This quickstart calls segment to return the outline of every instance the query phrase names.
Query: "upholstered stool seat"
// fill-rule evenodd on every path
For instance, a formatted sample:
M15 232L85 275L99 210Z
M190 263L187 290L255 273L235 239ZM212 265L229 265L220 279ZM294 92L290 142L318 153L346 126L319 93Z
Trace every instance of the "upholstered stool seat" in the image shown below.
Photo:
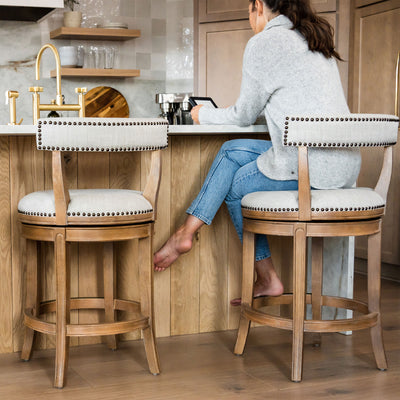
M397 141L399 118L391 115L350 114L343 116L307 116L287 117L284 126L283 146L294 146L298 148L298 191L260 192L247 194L242 200L243 228L243 267L241 316L234 354L243 353L251 321L261 324L292 331L292 380L297 382L302 379L303 348L303 332L341 332L370 328L374 355L378 369L385 370L387 366L382 337L380 308L381 230L392 166L392 147ZM308 160L308 148L334 148L365 147L384 146L384 154L381 172L375 188L352 188L325 190L311 190ZM334 296L324 295L322 289L323 237L368 236L368 302ZM255 271L255 234L293 237L293 293L280 296L253 299ZM328 321L322 319L322 306L353 310L353 318ZM292 317L279 316L268 313L265 308L271 305L292 305ZM307 238L311 238L311 288L311 293L306 293ZM305 305L310 303L312 310L312 319L306 319Z
M68 221L77 225L87 223L87 218L90 218L91 223L105 224L126 223L129 221L151 221L154 217L154 212L152 204L143 196L142 192L133 190L113 189L77 189L69 191L70 199L67 209ZM49 224L55 224L55 215L56 217L54 192L51 190L30 193L21 199L18 205L18 211L20 214L20 220L26 222L32 222L39 221Z
M117 335L141 328L150 372L157 375L160 370L154 330L153 253L152 242L161 172L161 150L168 145L168 124L164 119L72 118L50 118L38 120L36 140L38 150L52 151L52 176L53 190L41 191L28 194L19 201L18 210L22 236L27 239L26 250L26 284L27 290L24 314L25 334L21 356L22 360L30 360L35 331L55 336L56 353L54 386L60 388L65 385L70 337L104 336L111 350L117 348ZM66 162L64 155L65 151L72 152L116 152L151 151L151 163L147 178L143 172L137 190L144 186L144 191L105 188L101 189L67 189ZM102 248L101 261L103 279L98 297L71 297L70 243L100 243ZM137 240L136 255L138 270L139 301L117 298L117 259L114 249L114 242ZM41 278L49 269L40 272L42 241L54 244L55 299L41 299ZM71 310L103 310L100 322L91 323L80 317L78 322L71 323ZM49 313L55 313L55 320L43 317ZM87 265L78 263L79 271ZM118 315L117 311L124 311L123 315Z
M385 200L376 192L370 188L352 188L350 189L316 190L311 190L311 220L338 219L348 218L355 219L362 219L368 217L377 217L383 215L385 208ZM277 191L273 192L258 192L250 193L242 199L242 209L243 215L249 218L260 216L281 220L288 219L297 219L299 208L299 196L298 191Z

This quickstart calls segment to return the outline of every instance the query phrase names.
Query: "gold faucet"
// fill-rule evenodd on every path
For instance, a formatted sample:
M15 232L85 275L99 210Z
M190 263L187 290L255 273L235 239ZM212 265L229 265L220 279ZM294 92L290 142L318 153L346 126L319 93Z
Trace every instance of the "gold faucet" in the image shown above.
M19 96L19 91L9 90L5 92L6 98L6 104L10 104L9 110L10 112L10 121L7 125L20 125L23 119L22 120L22 117L18 124L16 121L16 100Z
M45 49L48 48L53 52L56 63L56 88L57 92L56 97L56 104L40 104L40 92L43 92L43 87L36 86L28 88L31 93L32 91L33 105L33 122L35 125L40 117L40 111L79 111L79 117L85 117L85 104L84 95L88 89L84 88L76 88L75 91L78 95L78 104L63 104L63 97L61 91L61 64L59 54L55 46L51 44L46 44L39 50L36 61L36 80L40 80L40 63L42 55Z

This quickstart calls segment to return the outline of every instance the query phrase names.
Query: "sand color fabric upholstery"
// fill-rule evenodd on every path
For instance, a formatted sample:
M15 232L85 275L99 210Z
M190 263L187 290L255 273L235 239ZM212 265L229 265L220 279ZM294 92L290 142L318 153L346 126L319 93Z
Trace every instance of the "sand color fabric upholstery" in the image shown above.
M319 212L338 211L361 211L381 208L385 206L385 200L371 188L355 188L353 189L317 190L311 190L311 210ZM299 207L298 200L298 191L287 191L265 192L261 191L248 194L242 200L242 207L250 210L274 212L279 212L298 211Z
M392 124L397 120L393 115L357 114L349 114L340 116L296 116L286 117L283 141L285 146L330 147L361 147L393 145L397 142L397 129L396 124Z
M135 151L154 150L166 148L168 144L167 136L168 130L168 123L165 119L157 118L79 118L47 118L38 120L37 143L37 148L40 150L83 151L94 151L98 152L119 151Z
M143 197L142 192L132 190L112 189L85 189L83 190L69 190L70 202L67 209L67 216L97 217L104 216L123 216L143 214L148 214L153 212L153 207L151 203ZM50 217L55 216L55 202L53 190L41 191L31 193L21 199L18 205L18 211L26 215Z

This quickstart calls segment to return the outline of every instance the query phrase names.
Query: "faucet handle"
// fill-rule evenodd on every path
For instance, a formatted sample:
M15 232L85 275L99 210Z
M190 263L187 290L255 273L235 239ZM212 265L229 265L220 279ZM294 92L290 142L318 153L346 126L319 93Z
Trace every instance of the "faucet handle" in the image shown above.
M75 88L75 92L79 94L83 94L87 92L87 88L85 87L81 88Z
M43 92L43 87L35 86L33 87L29 87L29 92L35 92L33 93Z

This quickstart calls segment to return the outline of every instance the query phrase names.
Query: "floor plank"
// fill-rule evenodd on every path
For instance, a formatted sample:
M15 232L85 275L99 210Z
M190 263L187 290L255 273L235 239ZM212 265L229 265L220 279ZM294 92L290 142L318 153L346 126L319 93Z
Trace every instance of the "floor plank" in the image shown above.
M304 374L302 383L293 383L289 380L291 360L291 336L289 332L263 327L253 328L250 333L244 356L238 358L232 354L236 332L230 331L160 338L158 341L162 372L158 377L149 374L142 341L122 342L119 351L113 352L99 344L71 348L67 387L61 390L52 388L54 365L54 350L37 350L30 362L20 362L18 353L0 355L0 398L9 400L30 399L52 400L63 399L107 400L122 399L188 399L192 400L203 399L325 399L398 399L400 388L400 283L384 281L382 289L383 327L389 368L386 372L378 371L375 366L368 331L359 331L350 336L335 334L324 334L321 348L314 348L307 339L304 352ZM365 277L356 274L356 293L365 298Z

